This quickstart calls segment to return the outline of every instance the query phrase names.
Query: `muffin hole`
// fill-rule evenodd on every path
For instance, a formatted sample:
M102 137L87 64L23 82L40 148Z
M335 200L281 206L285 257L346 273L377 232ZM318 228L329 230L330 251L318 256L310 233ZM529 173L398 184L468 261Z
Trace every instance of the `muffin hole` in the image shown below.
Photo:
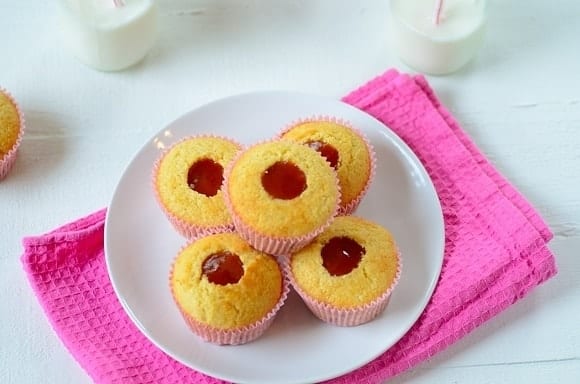
M240 280L244 273L243 265L238 255L227 251L221 251L210 255L205 259L202 265L202 272L208 279L212 283L220 285L235 284Z
M286 200L290 200L299 196L307 187L305 173L297 166L290 162L278 161L265 170L261 178L262 185L268 194L274 198Z
M318 152L329 162L332 167L336 170L338 165L339 159L339 154L338 150L331 145L320 141L309 141L305 143L305 144Z
M340 276L348 274L357 267L362 257L367 250L354 240L348 237L333 237L324 245L320 252L323 260L323 266L332 276Z
M209 197L215 196L221 187L223 180L223 168L219 163L207 158L196 161L189 169L187 179L188 186L193 190Z

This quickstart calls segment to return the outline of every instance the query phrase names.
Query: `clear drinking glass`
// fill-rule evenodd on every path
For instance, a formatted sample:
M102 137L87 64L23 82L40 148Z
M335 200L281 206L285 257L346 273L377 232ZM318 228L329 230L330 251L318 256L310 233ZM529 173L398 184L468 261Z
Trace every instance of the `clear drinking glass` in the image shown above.
M61 31L64 44L81 62L93 68L103 71L115 71L124 69L142 60L155 42L157 33L157 8L153 0L60 0L60 12L59 27Z
M487 2L483 0L450 0L444 1L430 0L390 0L389 37L391 46L404 63L421 72L438 75L446 74L456 71L473 59L483 44L486 19ZM437 5L441 5L439 16L437 14Z

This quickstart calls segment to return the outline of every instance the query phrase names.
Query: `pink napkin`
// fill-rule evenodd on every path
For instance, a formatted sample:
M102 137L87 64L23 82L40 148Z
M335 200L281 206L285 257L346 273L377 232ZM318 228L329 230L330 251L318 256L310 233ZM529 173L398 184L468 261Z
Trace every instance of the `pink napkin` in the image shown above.
M456 341L484 322L525 296L530 290L556 273L555 259L546 245L552 235L542 219L523 197L495 170L438 100L422 76L413 77L390 70L346 96L343 100L374 116L395 131L417 154L427 169L435 185L442 205L446 228L446 244L443 268L438 285L427 308L413 327L398 343L380 357L356 371L329 381L333 383L378 383L413 367ZM105 209L41 236L25 238L22 261L31 285L51 324L66 347L96 383L218 383L222 381L203 375L176 362L152 345L137 329L124 312L115 295L109 280L104 259L103 242Z

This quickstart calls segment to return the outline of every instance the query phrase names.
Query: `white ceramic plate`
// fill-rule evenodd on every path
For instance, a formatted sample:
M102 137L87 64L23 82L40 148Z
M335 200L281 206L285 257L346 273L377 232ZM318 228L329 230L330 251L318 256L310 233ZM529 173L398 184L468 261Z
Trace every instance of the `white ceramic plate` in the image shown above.
M434 290L442 264L444 243L444 226L438 197L426 172L414 154L398 136L374 118L342 102L317 96L285 92L264 92L234 96L211 103L190 112L170 124L149 141L136 155L126 169L113 196L106 219L105 242L106 259L113 286L124 308L139 329L156 345L172 357L188 366L212 376L238 383L257 383L280 384L317 382L344 374L363 365L380 355L401 338L419 317ZM229 136L247 144L271 137L287 124L298 118L314 115L328 115L346 119L366 133L376 150L378 159L377 176L356 214L380 223L392 231L402 253L403 266L402 277L385 312L371 323L351 328L340 328L322 323L311 314L293 292L273 324L261 338L243 346L218 346L204 343L188 330L173 302L168 286L168 275L171 262L184 241L172 228L157 205L151 186L152 167L161 150L188 134L207 133Z

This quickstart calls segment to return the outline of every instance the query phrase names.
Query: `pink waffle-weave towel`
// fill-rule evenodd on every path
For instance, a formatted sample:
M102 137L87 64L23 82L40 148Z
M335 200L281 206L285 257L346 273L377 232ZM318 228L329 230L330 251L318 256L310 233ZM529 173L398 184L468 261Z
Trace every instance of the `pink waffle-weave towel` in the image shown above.
M446 243L443 267L438 285L425 311L407 334L384 354L360 369L329 381L333 383L379 383L415 366L461 338L478 326L525 296L530 290L556 273L555 259L546 244L552 238L549 229L534 209L491 165L438 100L422 76L413 77L390 70L346 96L343 100L374 116L392 129L413 149L427 169L436 187L443 209L446 231ZM117 300L109 280L104 257L103 244L105 209L41 236L28 237L23 240L24 250L22 261L30 283L52 326L68 350L96 383L223 383L184 366L170 358L148 341L132 323Z

